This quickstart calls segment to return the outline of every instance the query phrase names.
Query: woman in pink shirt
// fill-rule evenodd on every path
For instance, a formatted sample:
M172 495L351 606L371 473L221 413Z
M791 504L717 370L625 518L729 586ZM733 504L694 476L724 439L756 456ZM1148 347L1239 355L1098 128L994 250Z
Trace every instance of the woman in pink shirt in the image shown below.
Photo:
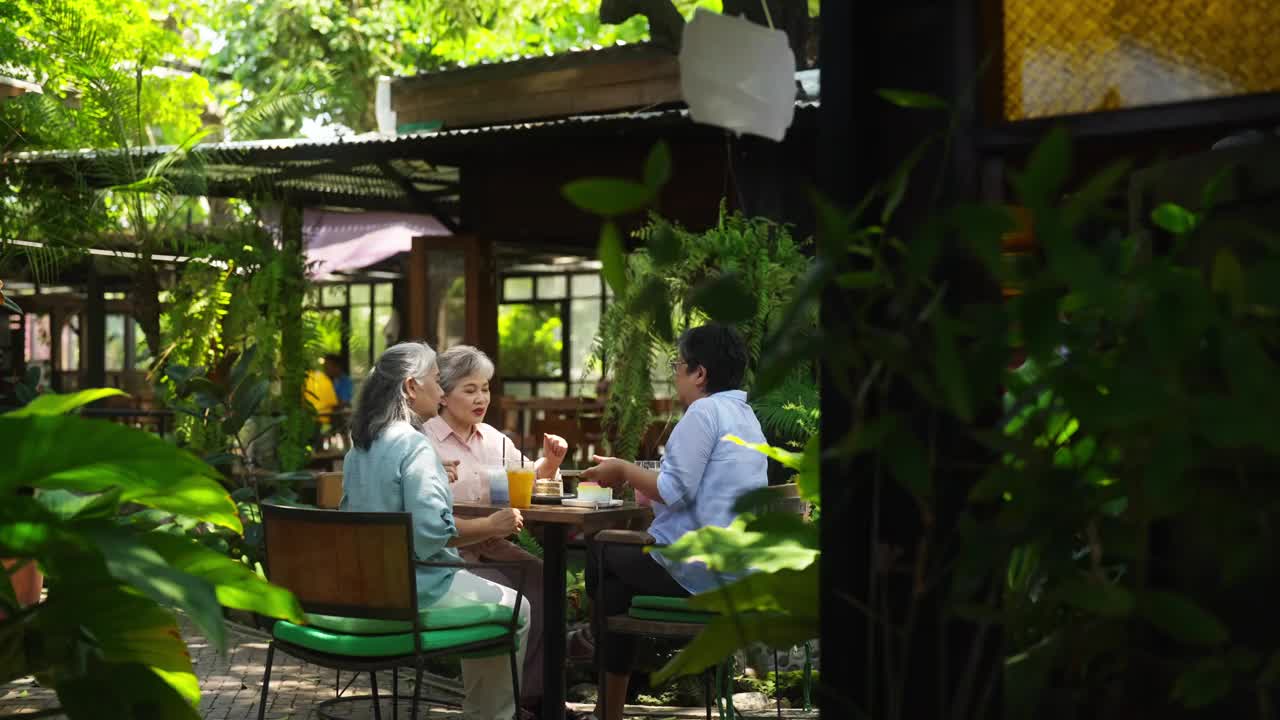
M457 462L452 489L455 502L489 502L488 481L483 471L486 467L502 465L504 459L517 460L523 455L500 430L482 421L491 402L489 384L496 369L485 353L471 346L458 345L438 355L439 382L445 393L439 414L424 423L423 431L436 447L443 462ZM536 608L543 595L541 561L507 539L496 538L459 549L463 559L470 562L497 561L526 563L525 591ZM543 658L541 614L533 613L524 664L522 705L535 707L541 697ZM543 439L543 457L532 463L537 478L556 478L569 448L562 437L547 434ZM518 580L495 568L475 571L478 576L514 588Z

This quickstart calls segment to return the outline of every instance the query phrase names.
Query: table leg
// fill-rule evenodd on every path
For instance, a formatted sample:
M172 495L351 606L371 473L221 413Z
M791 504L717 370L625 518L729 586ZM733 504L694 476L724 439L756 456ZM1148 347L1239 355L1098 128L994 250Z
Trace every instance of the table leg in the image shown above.
M544 661L543 720L560 720L564 714L566 689L565 684L566 650L566 551L567 527L559 524L546 524L544 528L543 586L544 594L542 600Z

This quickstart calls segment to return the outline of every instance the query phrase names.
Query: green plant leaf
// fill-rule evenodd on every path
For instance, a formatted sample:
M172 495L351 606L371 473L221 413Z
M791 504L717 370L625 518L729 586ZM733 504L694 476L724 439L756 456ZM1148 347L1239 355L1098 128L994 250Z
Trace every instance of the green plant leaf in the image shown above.
M618 178L595 177L571 181L563 187L563 194L574 205L587 212L607 218L611 218L640 210L652 204L655 198L654 189L642 183Z
M880 97L896 106L911 109L946 110L950 107L946 101L934 95L916 91L897 89L881 89L876 92Z
M191 682L161 672L138 663L116 663L91 661L88 672L59 684L57 688L60 703L70 720L89 720L95 718L114 718L120 720L152 720L159 717L168 720L199 720L200 716L195 705L188 701L183 694L191 690ZM198 703L198 681L195 686ZM180 682L182 687L175 687L174 682Z
M1221 657L1208 657L1203 659L1177 677L1170 697L1189 709L1197 709L1206 707L1223 698L1230 692L1232 685L1232 672Z
M241 384L232 397L233 413L223 421L223 432L229 435L237 435L248 420L258 413L259 408L268 395L270 384L269 380L262 378Z
M644 168L644 183L653 193L656 197L661 188L667 184L671 175L671 155L669 147L665 141L659 140L651 149L645 161Z
M1034 149L1024 172L1015 175L1013 184L1022 203L1040 212L1056 202L1070 173L1071 163L1071 144L1067 131L1061 126L1055 126ZM1037 217L1037 226L1046 218Z
M841 288L851 290L863 290L884 286L890 280L887 276L877 271L852 271L837 275L836 282Z
M113 388L98 388L85 390L70 394L45 393L40 395L23 407L7 413L0 417L11 418L19 418L39 416L51 416L62 415L103 398L118 396L128 396L123 391Z
M1101 209L1118 184L1129 172L1131 165L1129 160L1122 160L1108 166L1088 180L1085 185L1071 196L1065 208L1067 222L1073 226L1078 225Z
M815 529L809 525L792 527L789 533L767 533L749 529L749 524L757 518L743 514L727 527L707 526L687 533L669 546L657 549L665 559L680 562L704 562L712 571L735 575L751 569L769 572L785 569L801 570L815 562L818 556Z
M652 682L656 687L676 677L698 673L717 664L738 649L756 642L779 648L788 648L816 637L818 633L818 619L816 613L812 616L776 613L753 613L740 615L714 617L687 646L662 668L653 674Z
M1226 295L1229 299L1233 308L1240 308L1245 301L1246 291L1243 268L1233 252L1226 248L1220 248L1215 255L1211 279L1211 287L1215 293Z
M673 228L667 222L660 222L648 237L648 246L650 256L658 267L666 267L676 263L683 259L684 249Z
M1123 617L1134 611L1135 603L1133 593L1127 589L1113 584L1098 582L1090 582L1077 578L1072 578L1062 583L1057 589L1056 593L1059 599L1069 605L1103 617Z
M602 263L602 273L616 295L624 295L627 286L626 257L621 237L617 226L611 221L607 221L602 225L597 254Z
M714 321L727 324L746 322L756 316L756 298L737 273L730 271L705 280L693 289L692 301L695 306L705 310Z
M112 528L100 527L83 531L92 539L104 558L110 575L141 591L148 597L160 604L181 609L199 626L207 639L221 652L226 648L226 633L223 617L214 586L203 578L195 577L170 566L160 554L146 544L134 533Z
M900 164L890 179L885 202L881 215L881 223L887 225L901 203L907 190L912 172L923 156L935 141L936 137L931 136L915 147L909 155Z
M803 466L803 454L772 446L767 443L751 443L731 434L726 434L721 440L733 443L759 452L777 461L786 467L799 471Z
M146 432L106 421L64 415L28 417L0 416L0 438L4 438L6 462L0 464L0 493L12 492L19 485L93 493L119 487L121 502L132 502L196 518L240 532L242 527L233 502L217 478L218 472L196 457Z
M973 417L972 399L969 392L970 382L964 370L949 319L939 310L933 318L931 323L934 339L934 361L937 378L953 412L965 422L970 422Z
M64 490L45 490L36 496L36 501L51 513L64 521L76 519L107 518L114 517L118 510L122 493L121 488L112 488L102 493L83 495Z
M658 276L649 277L637 297L635 306L648 314L655 334L665 342L669 343L674 341L674 331L672 323L672 311L665 282Z
M787 570L753 573L734 582L693 596L689 601L690 607L700 610L725 614L763 611L813 616L818 615L819 597L819 565L815 563L802 571Z
M932 496L932 484L931 471L927 452L910 427L904 424L895 424L883 439L881 447L886 454L894 479L904 488L920 499Z
M240 387L248 375L258 354L258 347L256 344L248 347L237 359L231 370L230 377L230 387L233 391Z
M152 532L142 535L140 540L162 557L172 568L204 580L214 587L218 602L225 607L248 611L297 623L306 622L303 610L291 592L271 584L245 565L206 548L185 537Z
M1185 644L1209 647L1221 645L1228 640L1228 630L1221 621L1190 598L1182 594L1164 591L1148 591L1141 596L1138 606L1139 614L1167 635Z
M1152 221L1159 227L1175 235L1184 235L1191 232L1198 226L1200 219L1197 214L1174 203L1163 203L1155 208L1151 214Z
M5 308L16 314L22 315L24 313L21 307L11 298L0 293L0 298L3 298L3 302L1 305Z

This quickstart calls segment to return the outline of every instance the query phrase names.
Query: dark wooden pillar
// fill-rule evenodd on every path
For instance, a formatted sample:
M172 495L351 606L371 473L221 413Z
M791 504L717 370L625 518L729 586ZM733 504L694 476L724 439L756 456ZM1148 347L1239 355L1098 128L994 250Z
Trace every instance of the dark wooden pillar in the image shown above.
M82 357L83 378L82 388L106 387L105 350L105 334L106 306L103 281L93 257L87 260L88 270L83 332L85 337L84 350Z
M945 605L951 581L949 574L921 599L910 640L905 643L862 609L883 604L893 624L901 628L915 589L910 574L878 574L873 561L880 546L902 548L907 566L915 560L923 530L919 503L882 471L886 458L868 454L851 463L825 457L822 467L821 669L820 708L832 717L975 719L981 692L1000 670L999 638L990 630L976 652L977 626L950 618ZM972 85L972 27L978 3L955 0L911 0L896 4L870 0L828 0L822 3L821 46L822 100L817 161L820 190L840 206L852 208L876 182L889 177L898 163L930 132L941 129L946 119L940 114L894 108L876 95L881 88L901 88L933 93L957 105L961 89ZM822 378L822 445L824 450L838 447L851 432L854 398L844 395L831 372L839 352L857 337L848 307L857 307L856 293L832 285L824 291L821 326L827 335ZM928 407L903 382L873 414L894 410L914 420L918 437L934 426L941 452L979 465L983 462L965 442L963 430L931 416ZM917 182L928 187L940 172L943 201L958 199L975 190L974 155L961 146L945 168L936 153L922 161ZM948 490L934 508L938 540L955 548L954 524L972 477L938 472L933 483ZM973 301L980 292L965 276L972 267L944 263L940 281L952 283L951 302ZM905 234L930 212L927 193L913 192L897 216ZM983 717L1000 717L999 682L992 689ZM971 664L976 675L975 695L956 690ZM901 707L891 707L895 679L906 684ZM892 645L896 669L887 664L885 646Z
M287 260L280 299L285 308L281 333L281 390L286 418L282 432L283 439L279 451L281 469L287 471L298 470L304 465L308 455L307 447L315 430L304 396L305 381L308 370L300 361L304 354L303 311L306 287L302 208L286 200L281 207L281 251Z
M413 238L406 274L407 301L404 340L422 340L428 338L429 332L428 274L429 270L429 262L428 237L420 236Z

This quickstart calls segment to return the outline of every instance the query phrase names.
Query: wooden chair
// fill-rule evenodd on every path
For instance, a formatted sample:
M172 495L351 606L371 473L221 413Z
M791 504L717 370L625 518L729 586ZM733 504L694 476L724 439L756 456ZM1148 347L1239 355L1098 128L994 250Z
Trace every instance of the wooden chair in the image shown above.
M519 611L523 598L523 568L517 563L504 564L520 572L515 612L503 606L480 604L434 610L418 608L415 567L477 567L467 563L428 563L414 560L412 515L408 513L362 513L287 507L265 504L261 506L265 548L265 568L270 581L293 592L307 614L306 626L279 620L274 624L264 671L258 718L264 717L275 650L328 669L370 673L371 696L334 697L317 705L317 715L327 719L326 708L335 703L371 698L376 719L382 718L375 673L389 669L393 671L392 710L398 715L398 668L415 667L416 680L411 701L411 719L416 719L425 660L432 657L483 657L508 654L515 702L519 708L519 687L516 657Z
M689 607L686 598L654 596L635 596L627 613L605 617L600 603L593 603L595 626L615 633L657 638L690 640L702 631L705 625L718 615ZM706 718L710 720L713 697L711 689L713 673L715 677L715 701L721 710L721 716L733 717L732 700L733 682L731 659L702 674L706 693ZM603 586L604 578L603 548L605 544L655 545L655 539L646 532L631 530L604 530L594 536L592 551L599 553L597 566L601 573L596 586ZM763 506L768 512L787 512L805 516L808 511L807 503L801 498L796 484L790 483L767 488L777 497ZM605 704L606 684L602 669L598 681L601 705ZM808 647L806 643L805 698L809 695ZM594 638L598 649L604 645L606 632ZM780 710L781 692L779 683L777 701ZM775 679L778 664L775 651Z
M343 493L343 472L320 472L315 475L316 489L316 506L325 509L338 509Z
M564 438L569 446L570 454L566 459L575 463L580 467L588 464L590 444L586 434L576 420L566 418L548 417L533 420L531 427L533 447L541 448L542 442L541 438L544 433L557 435Z

